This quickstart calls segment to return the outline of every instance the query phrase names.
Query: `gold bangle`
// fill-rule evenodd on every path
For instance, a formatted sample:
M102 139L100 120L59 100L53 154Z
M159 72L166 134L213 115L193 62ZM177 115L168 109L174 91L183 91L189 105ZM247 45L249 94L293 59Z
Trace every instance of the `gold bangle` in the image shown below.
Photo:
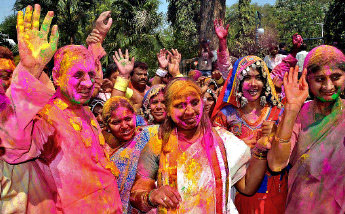
M216 82L219 86L220 85L224 83L224 80L222 76L219 80L216 80Z
M178 78L179 77L185 77L181 74L177 74L179 75L174 76Z
M122 77L118 76L116 79L114 86L114 89L124 92L126 92L126 90L130 80L128 79L126 79Z
M267 158L268 151L266 150L261 149L256 146L251 150L251 152L252 156L257 159L262 160L266 160Z
M130 99L133 95L134 92L133 91L131 88L127 88L126 90L125 97L128 99Z
M267 160L267 155L265 156L261 156L257 155L254 153L252 153L252 157L253 157L260 160Z
M291 138L287 139L280 138L276 136L275 136L274 140L276 141L274 142L283 143L284 144L289 143Z

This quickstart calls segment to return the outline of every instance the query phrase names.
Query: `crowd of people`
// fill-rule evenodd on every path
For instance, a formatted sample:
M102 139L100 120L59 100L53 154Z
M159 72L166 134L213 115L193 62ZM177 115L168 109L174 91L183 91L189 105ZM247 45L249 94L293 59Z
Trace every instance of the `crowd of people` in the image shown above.
M58 49L58 26L50 26L55 13L49 11L40 26L40 5L27 6L25 13L19 11L17 17L17 32L20 60L18 64L14 64L12 51L0 46L0 167L0 213L208 213L272 214L291 213L345 213L345 135L343 131L345 127L345 55L336 47L325 45L318 46L308 52L301 36L295 33L292 38L292 48L289 54L284 48L286 44L272 47L264 60L256 56L246 56L236 59L230 55L227 44L229 26L218 19L214 21L215 36L219 39L218 51L211 51L207 40L202 41L198 63L198 70L190 70L186 76L180 72L181 54L175 49L161 49L157 56L158 68L152 80L148 79L148 65L130 56L130 51L118 49L103 74L100 58L108 54L103 50L102 44L113 22L109 11L102 13L95 22L94 28L86 40L87 47L80 45L68 45ZM51 59L54 63L51 78L44 70Z

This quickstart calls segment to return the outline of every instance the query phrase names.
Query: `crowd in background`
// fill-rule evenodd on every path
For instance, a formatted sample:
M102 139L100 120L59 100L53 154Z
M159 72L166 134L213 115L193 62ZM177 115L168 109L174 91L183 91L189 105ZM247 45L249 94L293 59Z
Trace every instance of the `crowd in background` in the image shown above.
M95 26L86 41L87 47L79 45L70 45L58 48L58 26L50 26L54 13L49 11L40 26L40 5L26 7L25 14L18 12L17 28L20 59L19 64L15 65L11 51L4 47L0 47L0 92L1 186L0 207L1 213L242 213L345 213L344 144L345 111L344 107L345 69L345 55L335 47L324 45L316 47L308 52L301 36L296 33L292 38L290 51L286 51L286 44L272 45L269 54L263 59L256 56L244 56L238 59L231 56L227 48L228 25L217 19L214 23L215 35L219 40L219 48L212 52L207 39L200 41L200 51L196 66L185 75L180 73L181 54L175 49L161 49L157 56L157 70L154 77L149 80L147 64L131 57L128 50L116 50L112 60L103 73L100 59L107 54L101 46L112 23L110 12L103 12L95 22ZM51 78L45 71L50 60L54 61Z

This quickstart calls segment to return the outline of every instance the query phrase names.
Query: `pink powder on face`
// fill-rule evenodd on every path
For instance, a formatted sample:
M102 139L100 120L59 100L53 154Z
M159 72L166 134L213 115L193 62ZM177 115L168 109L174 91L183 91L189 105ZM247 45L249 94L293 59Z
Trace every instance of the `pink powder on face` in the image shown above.
M184 129L191 129L196 127L200 122L203 111L203 106L202 101L200 97L197 93L193 93L193 88L188 88L187 87L186 92L181 93L180 96L176 97L172 102L171 106L169 108L172 120L176 123L177 127Z
M316 47L309 52L305 59L304 64L304 68L308 69L308 75L310 73L310 69L307 68L309 68L314 65L321 67L324 66L328 66L332 68L340 63L344 63L345 61L345 56L340 50L335 47L327 45L323 45Z
M91 97L94 90L94 85L96 74L95 63L91 53L84 47L82 46L69 45L71 46L66 46L58 50L54 57L54 65L53 72L54 80L56 81L62 92L66 97L74 103L81 104L87 103Z
M329 74L330 76L332 72L330 67L326 65L325 67L324 65L324 70L326 70L325 73L325 75L329 76Z

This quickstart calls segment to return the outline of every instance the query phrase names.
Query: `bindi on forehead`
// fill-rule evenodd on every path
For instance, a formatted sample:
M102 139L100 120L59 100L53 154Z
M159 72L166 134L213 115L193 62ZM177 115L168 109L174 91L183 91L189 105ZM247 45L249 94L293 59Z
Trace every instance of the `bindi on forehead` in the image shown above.
M121 107L119 107L111 112L111 116L114 117L112 116L119 117L124 116L124 117L129 115L132 114L133 114L133 112L127 108L125 107L119 106Z
M338 73L342 74L343 72L343 71L336 67L331 67L327 65L326 65L322 67L319 71L314 74L317 75L322 75L331 76L333 74Z
M173 105L181 103L190 103L195 100L199 100L201 99L199 95L195 94L196 95L192 94L190 95L182 96L173 100L172 105Z

